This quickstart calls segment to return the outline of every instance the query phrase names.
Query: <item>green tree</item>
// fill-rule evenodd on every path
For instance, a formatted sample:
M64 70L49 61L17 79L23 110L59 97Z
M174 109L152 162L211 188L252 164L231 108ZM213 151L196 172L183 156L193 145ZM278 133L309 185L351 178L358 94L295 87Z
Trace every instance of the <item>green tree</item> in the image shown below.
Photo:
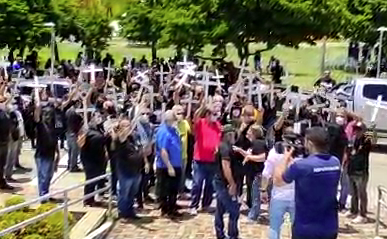
M106 16L103 6L91 4L92 5L84 5L87 3L75 1L57 2L57 12L58 16L57 28L59 36L63 39L69 39L72 35L76 42L81 42L86 49L87 55L89 59L93 58L106 48L111 37L112 30L109 25L110 18Z
M125 13L122 17L120 22L123 27L121 35L126 38L130 41L144 42L151 45L152 53L152 57L154 60L157 56L157 44L161 37L161 31L163 30L162 17L163 11L162 7L158 2L154 1L148 1L134 0L136 1L131 1Z
M8 47L11 55L15 50L18 50L22 56L26 48L33 49L46 45L50 43L50 29L44 27L44 23L51 21L55 18L55 14L51 2L47 0L38 1L16 0L0 0L0 10L1 8L0 17L0 48Z

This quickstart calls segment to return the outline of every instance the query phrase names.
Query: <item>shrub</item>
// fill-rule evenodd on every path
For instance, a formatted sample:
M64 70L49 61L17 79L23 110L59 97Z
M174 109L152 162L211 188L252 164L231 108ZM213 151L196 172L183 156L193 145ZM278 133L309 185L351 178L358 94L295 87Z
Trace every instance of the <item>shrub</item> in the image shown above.
M64 218L63 211L59 211L36 223L26 227L18 231L1 238L4 239L44 239L63 238L63 229L64 225L63 218ZM30 218L51 210L57 207L57 205L47 203L39 206L36 210L32 210L27 207L22 210L18 210L4 215L0 218L0 231L11 226L21 222ZM6 201L5 205L8 206L16 205L24 202L24 199L20 197L14 197ZM68 219L69 225L72 225L74 222L73 216L69 212Z

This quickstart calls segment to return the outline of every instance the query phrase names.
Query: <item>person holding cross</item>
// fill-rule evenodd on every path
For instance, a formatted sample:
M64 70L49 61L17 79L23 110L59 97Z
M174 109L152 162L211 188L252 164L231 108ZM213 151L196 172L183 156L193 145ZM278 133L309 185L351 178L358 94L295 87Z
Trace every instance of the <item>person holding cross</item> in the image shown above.
M36 147L35 158L37 166L39 196L43 196L49 193L49 189L52 177L56 169L59 162L59 151L55 129L55 116L54 107L52 103L48 103L47 105L43 106L40 102L39 94L36 95L34 116L36 131L37 138ZM47 100L47 97L43 90L42 95L42 100Z
M219 115L215 105L205 105L203 100L203 103L195 113L194 118L194 133L196 141L194 148L193 177L194 184L192 190L192 199L190 207L192 215L196 215L202 193L203 183L205 182L202 204L202 210L208 211L212 201L213 187L212 182L216 166L215 165L215 156L221 141L221 125L219 121Z

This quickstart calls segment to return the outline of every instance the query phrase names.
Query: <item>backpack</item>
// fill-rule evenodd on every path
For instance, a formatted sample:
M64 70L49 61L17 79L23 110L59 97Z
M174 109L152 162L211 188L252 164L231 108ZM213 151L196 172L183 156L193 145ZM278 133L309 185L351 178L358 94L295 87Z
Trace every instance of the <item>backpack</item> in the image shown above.
M0 110L0 144L8 143L10 138L9 138L11 131L11 122L9 117L6 111L2 110Z

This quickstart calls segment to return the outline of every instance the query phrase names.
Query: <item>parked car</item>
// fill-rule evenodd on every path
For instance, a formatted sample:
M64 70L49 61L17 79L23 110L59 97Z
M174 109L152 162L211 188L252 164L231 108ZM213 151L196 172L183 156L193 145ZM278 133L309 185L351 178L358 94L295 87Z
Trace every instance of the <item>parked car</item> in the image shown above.
M351 81L345 84L340 85L335 91L336 98L340 100L345 102L347 108L363 118L366 124L370 128L374 128L375 132L387 133L387 79L367 78L359 78ZM381 110L380 108L376 117L375 122L371 122L371 120L375 107L371 105L376 105L379 95L382 95Z
M68 93L71 85L70 84L67 80L61 79L55 79L53 83L54 89L54 93L57 98L61 98ZM19 93L22 97L26 96L30 96L34 89L35 81L32 79L25 80L21 79L22 80L19 80L17 88ZM39 84L50 89L52 83L50 79L46 77L40 77L39 80Z

